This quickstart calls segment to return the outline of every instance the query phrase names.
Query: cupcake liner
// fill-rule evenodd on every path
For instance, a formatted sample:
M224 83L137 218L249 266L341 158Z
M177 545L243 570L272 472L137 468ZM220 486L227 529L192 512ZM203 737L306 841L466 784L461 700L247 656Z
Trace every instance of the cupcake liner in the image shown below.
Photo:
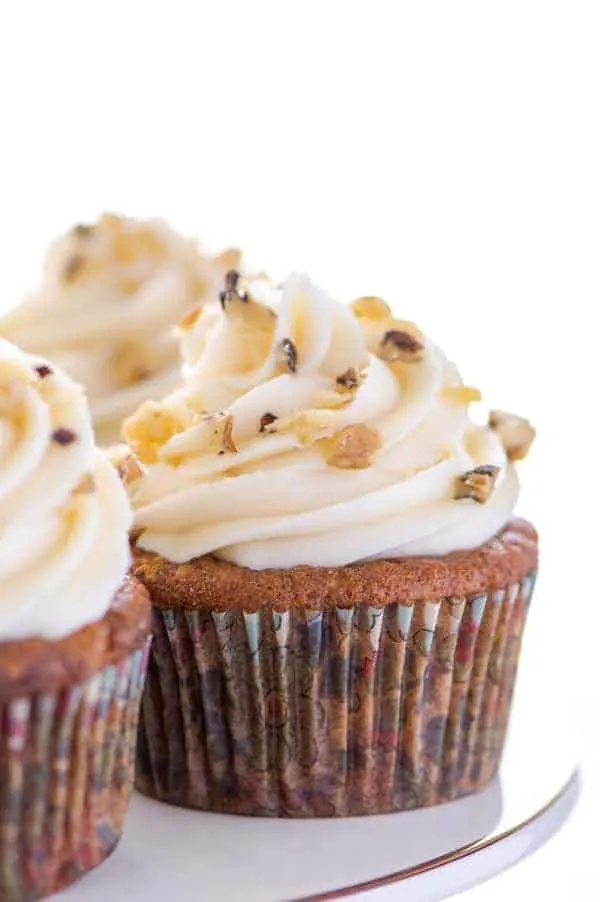
M533 574L516 584L473 597L313 611L302 609L218 612L153 609L154 639L143 700L138 744L136 784L141 791L158 799L186 807L250 815L313 817L383 813L437 804L469 794L486 786L497 770L503 746L522 635L534 583Z
M39 693L0 702L0 899L4 902L28 902L54 892L71 883L104 860L118 843L133 783L134 753L139 707L148 655L147 644L115 665L109 666L83 683L54 693Z

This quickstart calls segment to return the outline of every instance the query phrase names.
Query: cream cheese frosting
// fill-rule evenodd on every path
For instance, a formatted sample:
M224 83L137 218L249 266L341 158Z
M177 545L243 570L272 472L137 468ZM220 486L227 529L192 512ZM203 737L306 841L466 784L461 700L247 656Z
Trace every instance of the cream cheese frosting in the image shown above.
M252 569L288 568L296 565L339 566L370 559L442 554L478 546L494 536L510 518L518 496L518 477L495 430L472 423L468 405L479 393L463 385L456 367L414 325L396 320L385 303L375 298L363 298L350 307L335 301L303 275L293 274L279 288L262 281L242 291L234 280L222 297L222 308L206 308L183 338L187 371L186 385L159 405L146 406L126 424L125 434L145 471L130 484L138 546L178 563L209 554ZM483 495L471 491L474 483L485 485Z
M177 340L171 328L202 300L215 297L226 270L237 263L240 254L233 250L214 257L201 254L195 243L178 234L161 221L141 221L105 213L94 225L80 225L55 240L48 250L41 285L0 321L0 334L27 350L50 357L87 389L97 436L102 444L119 441L123 419L136 410L145 399L163 396L180 384L180 364Z
M104 454L95 447L88 406L82 390L66 374L42 358L28 354L0 338L0 641L35 638L57 640L104 616L129 566L128 532L132 519L127 494L116 472Z

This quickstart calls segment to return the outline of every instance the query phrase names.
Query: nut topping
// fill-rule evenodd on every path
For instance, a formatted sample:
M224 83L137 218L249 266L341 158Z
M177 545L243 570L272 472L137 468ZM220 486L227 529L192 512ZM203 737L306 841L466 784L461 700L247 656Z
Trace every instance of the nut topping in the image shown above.
M381 443L378 433L364 424L353 424L346 427L324 442L324 455L328 465L344 469L367 469L371 464L374 456L380 447Z
M125 439L138 459L145 464L157 462L161 447L184 428L182 423L168 411L156 402L148 401L143 404L136 413L127 419L124 424L123 433Z
M264 433L270 425L277 421L278 417L270 412L267 412L261 416L260 421L260 427L259 429L260 433Z
M64 447L72 444L77 441L77 435L73 430L63 427L59 427L52 432L52 440L57 444Z
M456 481L455 494L456 499L468 498L480 503L484 503L488 501L493 491L500 472L500 467L493 465L481 465L461 475Z
M361 376L359 372L355 367L351 367L339 376L336 379L336 390L340 392L355 392L361 384Z
M280 355L282 360L290 373L296 373L298 362L298 354L297 349L293 341L288 338L284 338L280 344Z
M397 329L390 329L384 333L380 346L378 356L386 362L400 362L411 363L420 361L422 359L424 348L423 344L419 341L409 332Z
M351 309L358 318L363 318L377 320L390 320L392 317L392 311L386 302L382 299L378 297L361 297L352 302Z
M225 289L219 293L219 299L222 309L225 310L228 303L238 299L244 303L248 302L248 295L246 291L241 293L237 290L240 279L240 272L234 269L229 269L225 275Z
M202 306L197 306L185 315L178 325L180 330L187 332L191 330L195 325L202 312Z
M512 461L525 459L537 433L528 420L517 415L495 410L491 410L489 418L489 425L498 435L506 451L508 458Z
M462 386L448 386L442 389L441 394L442 399L449 402L466 406L472 403L481 401L481 393L478 389L468 386L460 385Z

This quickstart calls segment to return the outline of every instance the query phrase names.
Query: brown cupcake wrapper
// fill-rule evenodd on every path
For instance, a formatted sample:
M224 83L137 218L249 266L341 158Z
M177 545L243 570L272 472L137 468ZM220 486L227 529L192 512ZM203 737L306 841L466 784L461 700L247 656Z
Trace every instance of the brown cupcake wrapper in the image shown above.
M137 759L136 786L147 795L182 806L249 815L286 816L344 816L391 812L447 802L486 787L497 770L504 742L522 635L534 583L534 573L519 582L474 597L386 604L383 608L365 605L322 611L301 609L215 612L153 609L154 637L142 707Z
M4 902L28 902L58 891L101 863L112 851L119 840L133 784L134 752L140 702L148 656L147 642L144 647L132 652L119 663L108 666L81 684L57 692L39 693L0 701L1 734L0 739L0 899Z

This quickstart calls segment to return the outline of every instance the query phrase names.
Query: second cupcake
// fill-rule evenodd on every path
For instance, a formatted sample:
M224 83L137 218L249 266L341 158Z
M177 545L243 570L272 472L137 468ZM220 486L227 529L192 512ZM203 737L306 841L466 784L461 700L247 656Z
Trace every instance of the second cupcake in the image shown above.
M56 892L99 864L113 851L120 837L133 783L133 756L140 700L147 659L150 614L147 592L135 579L128 578L130 509L124 489L107 458L94 447L92 427L84 393L66 375L45 360L27 354L0 339L0 724L0 899L4 902L26 902Z

